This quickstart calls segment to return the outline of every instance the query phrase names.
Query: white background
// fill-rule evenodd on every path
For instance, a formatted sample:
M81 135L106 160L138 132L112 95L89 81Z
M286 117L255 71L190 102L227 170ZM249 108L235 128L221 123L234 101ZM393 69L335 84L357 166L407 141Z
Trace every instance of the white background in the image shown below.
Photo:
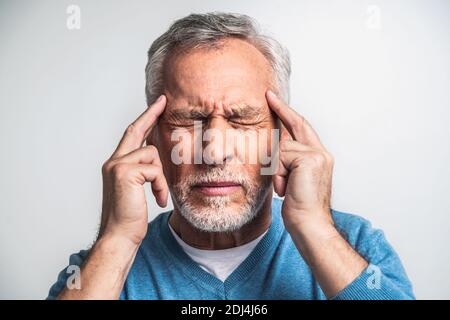
M450 239L450 158L449 147L450 1L442 1L254 1L10 1L0 1L0 298L45 298L59 271L67 265L70 254L90 245L95 237L101 206L101 166L113 150L126 126L145 108L144 71L147 50L154 39L167 29L171 21L193 12L228 11L250 14L290 49L293 65L291 104L310 121L336 159L333 203L335 209L362 215L384 231L403 261L418 298L450 298L450 251L447 247ZM79 5L81 12L81 30L68 30L66 7L71 4ZM161 211L150 196L150 218Z

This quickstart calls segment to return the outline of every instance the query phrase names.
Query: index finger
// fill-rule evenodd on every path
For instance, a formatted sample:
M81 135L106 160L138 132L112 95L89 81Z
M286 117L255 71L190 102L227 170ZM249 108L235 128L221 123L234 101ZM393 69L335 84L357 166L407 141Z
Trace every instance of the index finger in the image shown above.
M151 105L131 124L127 128L118 146L113 154L113 158L122 156L142 146L144 141L157 122L158 117L161 115L165 108L167 99L164 95L162 95Z
M294 140L295 140L312 147L323 148L323 146L317 134L311 126L304 117L300 115L287 105L281 100L269 89L266 93L266 98L268 102L269 107L275 112Z

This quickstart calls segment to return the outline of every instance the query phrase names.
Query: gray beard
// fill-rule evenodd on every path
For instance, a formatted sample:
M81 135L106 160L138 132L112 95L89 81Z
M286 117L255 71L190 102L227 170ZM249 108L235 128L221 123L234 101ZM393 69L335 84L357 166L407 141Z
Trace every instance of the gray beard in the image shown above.
M180 213L191 225L200 230L208 232L232 232L241 228L253 220L261 211L262 206L270 190L271 184L271 179L264 179L262 185L255 185L250 183L248 179L241 174L232 173L228 173L219 168L214 168L206 173L194 176L190 176L175 185L171 188L173 203ZM194 184L201 182L211 181L219 178L228 178L241 183L246 191L246 203L235 209L230 207L231 199L229 196L207 196L202 200L207 204L203 206L195 206L190 203L189 196L189 192Z

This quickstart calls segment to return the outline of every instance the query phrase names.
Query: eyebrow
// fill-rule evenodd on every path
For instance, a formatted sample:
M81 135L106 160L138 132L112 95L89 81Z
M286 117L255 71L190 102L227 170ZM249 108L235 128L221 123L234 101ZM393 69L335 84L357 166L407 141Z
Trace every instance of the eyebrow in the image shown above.
M202 110L198 107L191 108L178 108L174 110L170 110L166 116L178 120L189 119L195 119L206 118L212 113L208 111ZM237 107L232 107L231 112L227 112L229 117L235 118L237 117L246 118L257 117L261 116L262 109L257 107L246 104L242 104Z
M199 110L190 110L179 108L181 109L172 110L168 111L167 117L170 118L177 120L193 119L197 119L204 118L208 117L210 113L208 112L203 111Z
M262 108L257 107L249 105L241 105L240 107L236 109L232 109L233 111L233 117L249 118L253 117L257 117L261 116L262 112Z

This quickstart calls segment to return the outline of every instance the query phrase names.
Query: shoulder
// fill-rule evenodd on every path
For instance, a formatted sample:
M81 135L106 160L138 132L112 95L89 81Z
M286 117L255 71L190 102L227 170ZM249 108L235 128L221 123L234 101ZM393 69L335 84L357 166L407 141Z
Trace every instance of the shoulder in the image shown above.
M148 223L148 227L146 236L145 238L147 239L153 235L157 235L158 237L161 235L161 231L166 227L171 213L172 213L172 210L160 213L153 219Z
M163 252L170 250L170 238L168 225L168 221L171 214L172 210L160 213L148 223L148 226L146 234L139 248L138 252L136 256L136 260L140 259L142 255L150 257L151 256L154 260L155 255L159 255Z
M84 261L89 254L89 250L81 250L77 253L70 254L68 265L64 269L59 272L56 282L52 285L49 291L48 295L46 299L50 300L54 300L65 287L72 277L77 275L81 271L79 271Z
M383 248L390 249L383 231L380 229L373 227L371 222L365 218L359 215L353 213L349 213L333 209L331 209L331 213L335 227L344 239L363 256L368 256L374 253L375 248ZM274 197L272 202L273 212L281 212L281 208L283 203L283 199Z

